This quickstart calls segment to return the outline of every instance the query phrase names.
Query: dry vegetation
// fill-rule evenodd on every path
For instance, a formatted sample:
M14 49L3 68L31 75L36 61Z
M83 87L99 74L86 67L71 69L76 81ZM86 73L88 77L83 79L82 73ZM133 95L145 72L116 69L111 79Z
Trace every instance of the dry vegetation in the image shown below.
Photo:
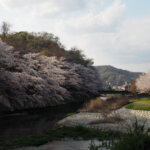
M112 112L112 111L120 108L129 103L129 98L124 96L125 97L120 96L116 96L113 95L109 96L109 99L105 101L100 99L100 97L99 97L95 99L90 101L89 103L85 104L84 108L79 110L81 112L95 112L104 113L108 113Z
M89 124L93 124L108 123L117 123L115 122L119 123L124 121L121 117L116 114L116 116L111 116L107 115L109 114L113 111L120 108L129 103L129 98L127 96L117 95L110 95L112 94L106 95L108 98L108 100L103 100L99 98L101 97L99 97L95 99L90 101L89 103L85 104L84 108L79 111L82 112L92 112L101 113L103 117L98 120L92 122Z

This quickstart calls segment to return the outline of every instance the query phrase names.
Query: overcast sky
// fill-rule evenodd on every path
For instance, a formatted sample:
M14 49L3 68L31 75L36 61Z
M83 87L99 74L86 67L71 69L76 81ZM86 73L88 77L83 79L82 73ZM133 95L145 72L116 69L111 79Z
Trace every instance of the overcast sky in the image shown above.
M68 49L71 47L75 46L83 50L84 53L89 57L94 59L95 65L112 65L123 69L127 69L133 71L144 71L146 72L150 70L150 0L0 0L0 22L5 21L9 22L12 26L12 31L45 31L53 33L59 37L64 46Z

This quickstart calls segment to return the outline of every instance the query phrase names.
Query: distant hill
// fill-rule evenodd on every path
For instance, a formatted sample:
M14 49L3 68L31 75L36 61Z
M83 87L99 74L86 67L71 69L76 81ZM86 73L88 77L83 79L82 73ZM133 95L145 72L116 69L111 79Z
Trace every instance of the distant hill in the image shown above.
M132 72L125 70L119 69L109 65L106 65L102 66L96 66L96 68L98 71L100 75L102 80L103 80L105 86L118 86L122 85L126 83L130 83L133 80L139 77L142 73L143 72Z

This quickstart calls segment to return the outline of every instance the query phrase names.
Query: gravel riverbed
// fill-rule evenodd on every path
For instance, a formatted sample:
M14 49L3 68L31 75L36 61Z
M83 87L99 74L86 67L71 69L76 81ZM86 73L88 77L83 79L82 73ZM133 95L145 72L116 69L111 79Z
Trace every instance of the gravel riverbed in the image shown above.
M62 126L77 126L79 125L87 127L100 129L105 130L109 130L126 132L131 128L133 123L137 120L139 124L143 125L144 123L146 129L150 127L150 111L135 110L125 109L127 108L122 108L117 110L112 112L112 113L107 115L107 116L101 113L79 113L68 117L58 122L59 125ZM104 122L104 123L100 120L103 120L105 117L110 118L119 118L123 120L121 121L115 121L110 123ZM97 123L93 123L91 122L97 122ZM98 123L99 121L101 123Z

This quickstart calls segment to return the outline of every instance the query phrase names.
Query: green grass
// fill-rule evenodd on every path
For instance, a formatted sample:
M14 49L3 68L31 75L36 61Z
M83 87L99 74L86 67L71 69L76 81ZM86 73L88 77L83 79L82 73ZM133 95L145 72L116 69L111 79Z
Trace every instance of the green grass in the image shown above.
M82 137L84 139L98 138L99 139L109 138L111 136L116 137L120 135L122 133L117 132L113 132L109 131L111 132L102 131L95 129L86 128L81 126L77 126L75 127L65 127L58 129L49 131L49 134L53 136L52 137L62 138L66 137L77 138Z
M35 136L31 136L15 139L15 140L0 142L0 150L5 150L12 149L17 147L30 146L34 146L32 145L37 146L38 146L46 143L52 140L50 136L48 135L33 135Z
M139 99L134 99L129 102L131 103L125 106L125 107L129 109L140 110L145 110L150 111L150 98L137 98Z
M67 117L77 114L75 113L77 112L72 112L74 113L68 113L64 116Z
M126 105L125 107L129 109L138 110L143 110L150 111L150 106L147 106L137 105L133 103Z
M5 150L14 148L18 147L31 146L38 146L49 142L53 140L58 140L66 137L71 138L77 139L79 138L88 139L92 139L96 138L101 140L103 139L107 139L117 137L121 135L121 133L117 132L110 132L102 131L94 129L85 128L85 127L78 126L76 127L67 127L59 128L54 130L50 130L47 134L37 135L30 136L16 139L15 140L0 142L0 150Z
M150 98L140 98L142 99L138 98L140 99L133 99L132 102L139 104L145 104L146 106L146 104L150 105Z

